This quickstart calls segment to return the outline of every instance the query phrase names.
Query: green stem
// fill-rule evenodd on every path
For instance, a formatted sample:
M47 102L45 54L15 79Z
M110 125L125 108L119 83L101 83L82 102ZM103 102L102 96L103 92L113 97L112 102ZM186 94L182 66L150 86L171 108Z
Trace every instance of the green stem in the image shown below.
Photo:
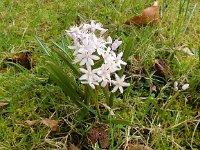
M94 95L95 99L95 106L99 120L102 121L102 120L99 107L98 100L98 93L95 89L95 97Z
M89 94L90 94L90 99L92 99L95 105L95 106L99 120L102 121L102 120L99 107L98 100L98 94L97 90L92 90L91 87L87 86Z
M90 103L90 97L88 93L88 89L89 90L87 86L85 86L85 103L88 107Z
M115 94L116 93L111 93L109 98L109 102L108 105L111 109L113 105L113 101Z
M107 105L109 105L110 101L109 103L109 89L107 84L106 87L103 88L103 93L104 93Z

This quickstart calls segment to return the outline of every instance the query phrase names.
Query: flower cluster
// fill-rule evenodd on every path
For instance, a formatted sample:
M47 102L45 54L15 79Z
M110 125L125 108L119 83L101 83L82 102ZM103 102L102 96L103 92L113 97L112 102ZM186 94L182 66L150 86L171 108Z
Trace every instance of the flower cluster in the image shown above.
M178 91L179 90L178 87L178 82L176 80L174 83L174 89L173 87L174 91ZM189 88L189 84L184 84L182 87L182 89L183 91L188 89Z
M89 84L94 90L96 85L100 85L104 87L108 84L112 85L111 84L115 85L114 90L113 88L112 92L116 92L118 88L122 94L123 92L123 86L126 87L130 85L129 83L124 82L125 78L124 74L121 78L115 73L115 72L121 69L121 65L126 65L126 62L122 61L123 51L118 54L116 52L117 48L123 43L117 39L117 40L113 41L111 37L109 35L106 39L103 34L108 30L103 28L102 29L102 24L91 21L90 25L85 23L79 26L71 27L70 30L66 30L67 35L72 39L74 44L73 46L69 46L68 48L74 50L73 54L75 58L74 59L74 63L79 63L80 67L81 67L80 70L83 74L80 78L82 84ZM95 67L95 62L102 62L100 67ZM116 80L112 80L111 77L112 74L116 74L115 75Z

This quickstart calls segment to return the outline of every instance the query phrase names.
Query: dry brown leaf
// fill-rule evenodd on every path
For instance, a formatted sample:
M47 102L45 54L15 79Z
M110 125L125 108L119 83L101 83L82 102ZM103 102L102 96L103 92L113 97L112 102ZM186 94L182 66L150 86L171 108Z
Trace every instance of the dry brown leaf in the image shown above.
M90 129L88 133L87 134L87 138L89 142L89 143L94 144L98 142L99 142L99 145L100 147L106 149L104 148L108 148L109 144L108 132L107 132L105 128L101 127L103 128L99 127L95 127L95 128Z
M98 128L91 128L87 134L87 138L89 142L89 143L94 144L98 141L99 137L99 132Z
M26 120L25 123L29 126L33 126L37 125L40 121L41 120L31 120L33 121L29 120Z
M70 144L68 148L70 150L81 150L74 145L74 144Z
M156 59L155 61L154 68L155 73L161 77L166 77L164 76L172 77L172 73L170 72L169 68L164 61L160 59Z
M144 145L140 144L129 144L126 146L126 150L153 150L153 149Z
M155 1L153 5L153 6L145 8L140 16L136 16L125 22L125 23L129 25L132 24L139 26L145 26L150 24L151 25L155 25L155 26L159 25L159 17L160 19L159 8L158 1Z
M58 122L59 121L49 119L47 118L43 119L42 120L41 118L40 123L46 125L48 127L53 131L57 131L58 127L59 127Z
M99 128L99 143L100 147L104 149L107 148L108 148L109 144L108 132L103 128Z
M5 102L0 102L0 109L3 108L4 108L10 104Z
M5 61L16 63L18 63L25 67L25 68L30 69L31 69L32 64L33 65L31 61L32 52L28 51L22 51L20 52L15 54L11 57L6 58Z

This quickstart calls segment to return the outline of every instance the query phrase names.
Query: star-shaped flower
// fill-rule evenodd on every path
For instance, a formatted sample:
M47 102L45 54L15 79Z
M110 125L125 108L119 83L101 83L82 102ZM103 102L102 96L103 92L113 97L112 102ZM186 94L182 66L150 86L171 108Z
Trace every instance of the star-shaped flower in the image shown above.
M112 82L115 86L111 92L113 93L117 91L119 89L122 94L123 92L123 87L127 87L130 86L130 83L128 83L124 82L125 78L125 75L124 75L120 78L116 73L115 75L116 81L111 80L113 81Z

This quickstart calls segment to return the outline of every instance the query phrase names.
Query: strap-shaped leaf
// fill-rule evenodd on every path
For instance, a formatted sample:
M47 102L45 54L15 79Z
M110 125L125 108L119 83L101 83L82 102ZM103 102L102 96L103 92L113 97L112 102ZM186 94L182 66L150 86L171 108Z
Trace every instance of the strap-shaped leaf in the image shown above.
M35 37L36 41L38 42L41 47L43 51L43 53L44 51L46 55L50 56L51 55L48 49L47 48L36 35Z
M55 51L59 56L70 68L76 76L80 77L81 75L80 71L76 68L74 64L71 63L72 61L70 57L66 55L63 51L55 49Z
M76 84L68 75L64 73L62 69L60 69L60 67L56 64L52 62L48 61L47 60L48 67L49 68L47 68L52 75L56 78L59 83L59 84L63 85L61 86L65 88L63 90L67 89L67 93L65 93L69 96L71 97L69 98L80 100L80 97L84 97L83 96L78 94L77 91L77 87L79 86L76 86Z

